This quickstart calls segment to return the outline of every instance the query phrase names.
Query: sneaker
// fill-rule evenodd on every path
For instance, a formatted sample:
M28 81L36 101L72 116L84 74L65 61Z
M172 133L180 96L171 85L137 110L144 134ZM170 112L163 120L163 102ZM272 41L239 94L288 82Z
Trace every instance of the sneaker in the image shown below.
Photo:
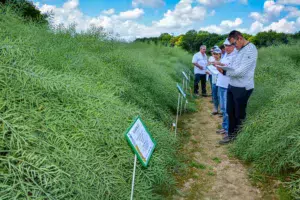
M210 114L215 115L219 114L217 113L219 112L215 110Z
M208 97L208 95L206 94L202 94L203 97Z
M221 140L220 139L219 144L224 145L231 143L233 140L234 139L231 139L227 136L226 136Z
M218 134L225 134L227 132L223 129L220 129L215 132Z
M196 97L199 97L201 95L194 93L195 98Z

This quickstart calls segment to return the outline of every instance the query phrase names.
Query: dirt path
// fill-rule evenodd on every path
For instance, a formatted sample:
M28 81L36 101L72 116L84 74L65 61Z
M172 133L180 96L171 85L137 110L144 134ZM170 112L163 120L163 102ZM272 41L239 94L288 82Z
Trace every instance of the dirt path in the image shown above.
M183 130L190 134L189 141L186 143L181 151L186 158L188 163L187 175L179 175L176 177L178 182L178 190L177 195L173 196L172 199L179 200L187 199L188 200L219 200L223 199L236 200L251 200L262 199L262 195L260 190L252 185L248 179L247 170L237 159L228 156L228 146L222 146L217 143L223 137L215 132L220 125L222 119L218 116L213 116L210 114L212 110L212 104L209 102L211 98L202 98L198 100L199 111L187 117L183 117L181 124Z

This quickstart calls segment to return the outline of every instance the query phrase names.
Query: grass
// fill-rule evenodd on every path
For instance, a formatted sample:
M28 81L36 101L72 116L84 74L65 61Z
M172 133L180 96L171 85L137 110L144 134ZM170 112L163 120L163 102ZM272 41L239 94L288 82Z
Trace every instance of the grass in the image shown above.
M233 152L240 158L253 163L260 172L270 175L277 176L286 176L290 178L286 185L290 190L294 198L299 199L300 197L300 99L300 72L299 68L300 60L300 45L297 43L293 45L283 45L275 47L263 48L259 50L259 56L255 80L256 87L249 103L247 121L232 148Z
M203 164L192 161L190 165L192 167L194 167L198 169L206 169L206 166Z
M175 182L170 169L176 165L176 147L179 143L170 130L177 103L176 82L181 82L181 70L189 70L191 56L181 50L137 43L130 44L101 40L97 31L78 35L71 29L58 29L54 32L43 26L28 22L26 24L17 16L1 7L0 12L0 199L86 199L128 199L130 195L133 160L134 156L124 137L124 133L135 117L139 114L158 143L147 169L138 164L136 173L135 199L162 199L160 194L172 191ZM189 109L193 109L193 104L189 103Z

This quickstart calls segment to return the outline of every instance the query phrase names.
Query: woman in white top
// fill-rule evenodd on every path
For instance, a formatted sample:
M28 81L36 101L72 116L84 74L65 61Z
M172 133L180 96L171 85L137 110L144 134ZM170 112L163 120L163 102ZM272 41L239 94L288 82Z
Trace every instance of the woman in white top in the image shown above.
M216 84L217 83L217 79L218 75L212 73L212 93L214 108L212 114L215 115L219 113L218 111L219 109L219 101L218 88ZM221 59L221 54L222 52L220 48L214 48L213 52L213 56L215 61L220 61Z

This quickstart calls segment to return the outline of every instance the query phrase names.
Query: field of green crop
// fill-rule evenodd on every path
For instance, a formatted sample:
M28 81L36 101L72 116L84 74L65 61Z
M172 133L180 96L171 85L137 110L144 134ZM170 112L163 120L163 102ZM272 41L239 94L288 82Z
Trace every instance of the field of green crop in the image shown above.
M0 200L21 199L128 199L130 195L133 161L134 156L124 137L124 133L135 117L139 114L157 142L157 147L147 169L138 164L136 178L135 199L161 199L160 194L170 191L175 183L170 170L177 162L175 154L177 142L170 129L177 102L176 82L181 80L181 70L189 70L191 57L182 50L136 43L129 44L102 40L97 32L86 34L76 34L71 30L58 30L54 33L44 26L31 23L25 23L15 15L0 8Z
M300 199L300 67L300 43L292 45L285 45L260 49L256 74L256 87L250 101L248 109L248 118L243 130L233 148L234 153L240 158L254 163L257 169L264 173L278 176L282 174L291 178L287 185L291 190L293 195L296 199Z

